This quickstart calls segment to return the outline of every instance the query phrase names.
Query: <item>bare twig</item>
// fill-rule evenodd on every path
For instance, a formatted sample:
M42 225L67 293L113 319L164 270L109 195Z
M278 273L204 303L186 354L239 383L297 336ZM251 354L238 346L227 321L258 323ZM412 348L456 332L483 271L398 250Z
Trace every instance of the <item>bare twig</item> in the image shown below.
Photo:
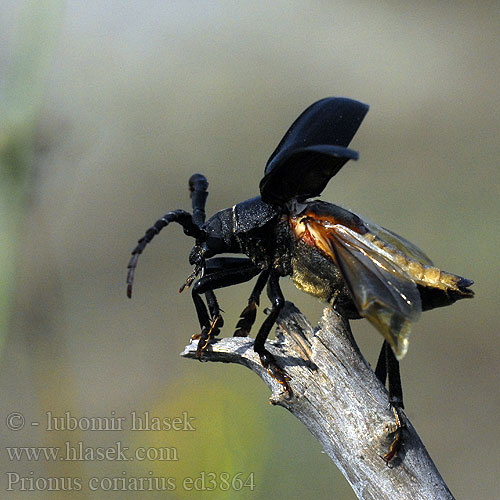
M266 346L275 356L279 365L291 376L291 394L283 393L281 386L270 377L253 350L253 339L236 337L219 339L213 343L209 352L203 353L206 360L243 364L258 374L272 390L271 402L286 408L302 422L320 442L326 452L345 476L360 499L372 499L403 498L407 500L454 500L412 425L405 416L404 445L398 456L387 466L382 457L387 451L395 424L394 415L389 406L387 393L364 359L356 345L347 322L328 306L324 311L323 317L316 332L304 317L291 303L287 303L278 321L277 340L267 342ZM197 341L184 348L183 356L195 359Z

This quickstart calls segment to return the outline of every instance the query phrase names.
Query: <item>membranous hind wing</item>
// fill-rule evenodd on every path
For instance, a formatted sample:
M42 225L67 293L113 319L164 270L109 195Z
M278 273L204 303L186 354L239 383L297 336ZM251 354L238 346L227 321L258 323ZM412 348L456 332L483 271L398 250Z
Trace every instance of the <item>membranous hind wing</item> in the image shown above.
M338 224L328 230L330 246L357 308L361 315L370 321L384 336L391 346L399 360L406 354L408 347L408 340L411 324L419 319L422 309L420 295L416 284L404 270L391 260L391 255L386 253L354 230Z
M427 256L417 247L398 235L371 223L366 222L354 214L337 206L320 202L310 202L307 209L299 215L292 218L291 223L297 238L313 246L331 258L340 271L359 314L369 320L384 336L391 346L397 358L401 359L407 351L411 323L417 321L423 309L421 289L434 290L446 296L456 294L462 297L472 296L472 292L466 288L473 282L433 267Z
M430 258L418 247L409 241L395 233L363 218L363 223L366 228L381 240L385 241L409 257L427 266L432 266L433 264Z

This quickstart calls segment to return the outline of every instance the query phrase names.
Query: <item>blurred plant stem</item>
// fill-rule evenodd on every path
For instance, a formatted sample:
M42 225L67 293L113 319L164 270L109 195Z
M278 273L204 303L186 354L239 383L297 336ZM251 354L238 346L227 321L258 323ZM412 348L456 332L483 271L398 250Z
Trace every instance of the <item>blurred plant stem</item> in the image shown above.
M15 288L16 267L21 250L20 245L22 232L27 218L27 202L29 195L35 187L33 181L33 168L36 162L35 153L35 146L46 78L55 41L60 27L64 4L62 0L25 0L17 3L15 12L9 12L14 28L4 48L7 67L2 69L1 74L3 78L0 83L0 283L0 355L3 351L9 325L10 314Z

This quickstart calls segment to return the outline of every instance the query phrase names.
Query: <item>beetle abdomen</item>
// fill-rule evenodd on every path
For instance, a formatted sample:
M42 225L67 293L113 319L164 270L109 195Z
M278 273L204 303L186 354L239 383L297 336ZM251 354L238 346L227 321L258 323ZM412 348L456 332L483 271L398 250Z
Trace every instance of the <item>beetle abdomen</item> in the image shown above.
M325 255L313 246L299 240L296 243L291 261L292 267L292 271L291 278L297 288L327 303L332 303L339 312L349 319L357 319L361 317L356 308L340 271L331 258Z
M416 283L425 287L430 287L439 289L445 291L452 290L471 297L474 293L466 288L474 282L463 277L441 270L436 267L424 264L412 258L407 256L392 245L382 240L373 233L369 232L364 235L364 238L389 256L394 263Z

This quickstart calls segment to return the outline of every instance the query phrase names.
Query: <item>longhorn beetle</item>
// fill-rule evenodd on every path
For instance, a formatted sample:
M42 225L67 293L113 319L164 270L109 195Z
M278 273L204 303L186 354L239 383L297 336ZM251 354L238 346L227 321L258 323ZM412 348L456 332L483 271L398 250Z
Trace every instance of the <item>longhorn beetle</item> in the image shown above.
M329 303L347 319L367 318L385 337L375 373L383 385L388 379L389 399L395 415L397 428L388 452L384 457L388 464L401 447L401 419L398 410L404 408L398 361L407 353L410 326L423 311L452 304L459 299L473 297L472 281L437 269L422 251L405 239L336 205L311 199L320 195L329 181L349 159L356 160L359 154L348 147L368 110L368 105L348 98L325 98L311 105L293 123L267 162L264 176L260 182L260 196L236 204L215 214L205 222L205 207L208 183L204 175L196 174L189 179L193 213L177 210L169 212L148 229L133 251L128 268L127 293L130 298L137 260L147 244L168 224L175 222L182 226L185 234L196 239L188 260L195 268L179 291L192 284L192 295L201 329L197 351L199 360L213 337L219 333L223 321L214 290L248 281L257 276L257 281L236 327L235 336L248 336L255 319L260 296L265 286L271 303L270 312L256 335L254 349L268 373L290 393L290 378L265 347L265 342L284 304L284 299L279 283L280 277L290 276L298 288ZM214 256L224 253L245 254L244 258Z

